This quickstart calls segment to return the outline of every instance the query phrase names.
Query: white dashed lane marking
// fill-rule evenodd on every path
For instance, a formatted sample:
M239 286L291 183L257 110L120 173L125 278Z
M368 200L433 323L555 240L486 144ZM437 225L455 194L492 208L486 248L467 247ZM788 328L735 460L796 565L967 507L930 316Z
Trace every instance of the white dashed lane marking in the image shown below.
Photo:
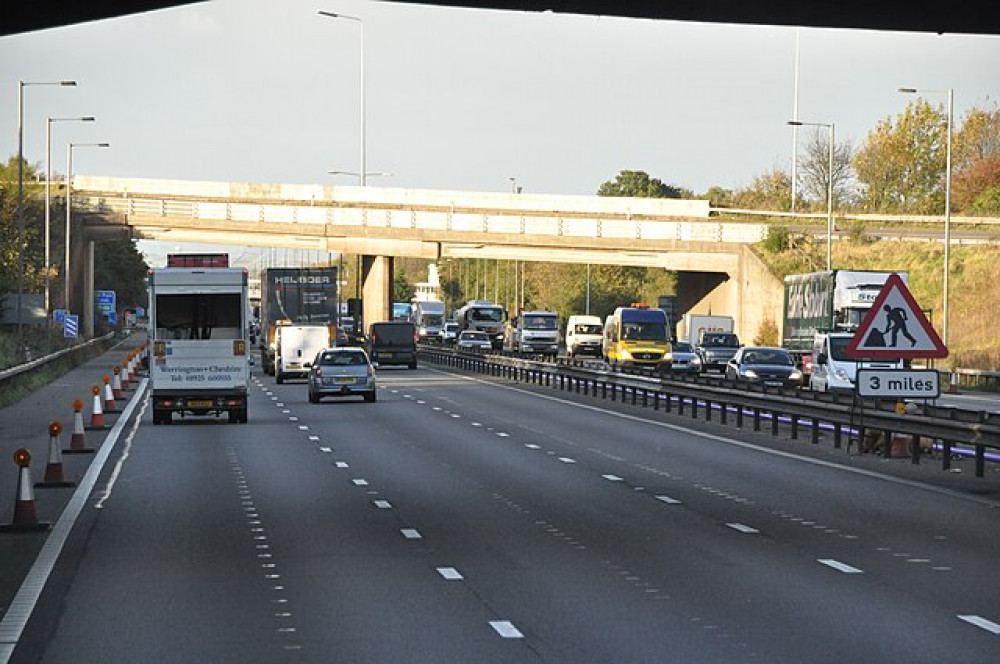
M391 502L384 500L376 500L372 502L377 508L382 509L391 509L392 507Z
M517 639L523 638L523 634L509 621L490 621L490 625L502 638Z
M756 529L751 527L744 524L738 523L728 523L727 526L739 532L746 534L755 534L760 532Z
M418 530L410 528L401 529L401 534L407 539L421 539L422 537Z
M612 474L605 474L601 476L603 477L603 478L609 481L616 482L620 482L624 479L620 477Z
M664 503L673 505L676 504L681 504L681 501L665 495L658 495L654 497L660 501Z
M458 571L455 567L437 567L437 572L446 580L462 580L465 578Z
M996 635L1000 635L1000 624L995 623L979 616L975 615L958 615L957 617L961 620L992 633Z
M819 559L818 562L844 573L849 574L863 574L862 570L856 568L833 559Z

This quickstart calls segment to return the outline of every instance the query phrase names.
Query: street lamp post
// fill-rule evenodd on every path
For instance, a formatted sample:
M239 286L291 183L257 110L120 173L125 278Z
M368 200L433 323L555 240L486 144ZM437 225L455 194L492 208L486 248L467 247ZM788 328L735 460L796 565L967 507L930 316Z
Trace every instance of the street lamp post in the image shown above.
M366 186L366 170L366 105L364 27L364 21L359 17L320 10L318 14L326 17L356 21L360 27L360 166L359 170L361 187Z
M832 270L832 242L833 220L832 214L833 184L834 174L833 169L835 137L835 123L826 123L804 122L792 120L786 124L793 126L803 126L826 127L828 130L828 152L827 195L827 246L826 267L827 271Z
M70 308L70 262L71 228L71 212L72 208L71 199L73 148L80 147L109 148L111 144L105 143L75 143L69 142L67 148L66 194L65 248L64 253L64 307L68 312Z
M91 122L95 121L94 117L59 118L48 117L46 127L46 175L45 198L45 312L50 314L50 293L51 289L50 268L50 241L51 195L50 191L51 173L51 123L62 121L72 121Z
M18 226L18 296L16 318L17 324L18 352L23 354L23 323L22 316L24 288L24 263L23 259L24 251L23 184L23 146L24 88L31 85L76 86L76 81L70 80L46 82L29 82L18 79L18 198L17 210Z
M944 261L943 286L942 327L941 339L944 345L948 345L949 295L950 248L950 229L951 213L950 209L952 134L954 106L954 89L933 89L899 88L899 92L907 94L914 94L921 92L946 93L948 108L947 115L946 144L946 178L944 224Z

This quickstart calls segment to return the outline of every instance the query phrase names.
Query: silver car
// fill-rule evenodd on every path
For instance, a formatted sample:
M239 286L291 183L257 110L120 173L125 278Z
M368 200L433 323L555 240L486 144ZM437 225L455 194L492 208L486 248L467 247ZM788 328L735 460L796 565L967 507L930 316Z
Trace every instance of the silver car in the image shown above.
M310 403L318 403L324 397L338 397L358 395L363 396L366 402L376 402L376 382L375 369L377 365L371 363L366 352L362 348L346 347L324 349L317 354L312 362L306 365L309 369L308 380L308 394Z
M488 352L492 350L492 343L489 336L486 332L474 331L462 331L459 336L456 345L457 349L460 350L475 352Z
M702 370L702 362L700 357L695 351L691 344L686 342L676 342L672 344L672 355L671 370L680 373L700 373Z

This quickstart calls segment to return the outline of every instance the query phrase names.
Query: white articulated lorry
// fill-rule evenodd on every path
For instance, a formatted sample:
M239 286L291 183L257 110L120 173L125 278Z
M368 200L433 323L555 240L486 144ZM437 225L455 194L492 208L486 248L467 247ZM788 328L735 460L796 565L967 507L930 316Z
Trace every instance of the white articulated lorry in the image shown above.
M170 267L172 257L168 257L168 267L150 270L148 282L150 327L150 382L154 424L170 424L174 413L200 415L227 413L231 423L247 423L247 402L250 373L248 276L246 269L223 267L190 267L191 261L173 261L189 267Z

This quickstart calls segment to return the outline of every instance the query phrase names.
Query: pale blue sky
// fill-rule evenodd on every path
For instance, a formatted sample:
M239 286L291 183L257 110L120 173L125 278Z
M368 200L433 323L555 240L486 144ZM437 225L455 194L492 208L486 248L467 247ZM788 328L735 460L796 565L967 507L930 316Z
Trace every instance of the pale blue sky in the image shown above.
M774 167L790 168L794 73L795 29L457 9L356 0L217 0L205 3L105 21L0 38L0 156L16 154L17 81L77 79L78 88L31 87L26 90L25 149L29 161L43 163L45 116L95 115L97 123L53 125L53 165L63 173L67 142L108 141L112 149L76 151L73 170L79 174L223 181L353 184L352 178L326 176L327 169L359 169L359 24L317 16L319 8L364 19L367 97L368 171L391 171L393 177L369 179L378 186L495 191L509 190L513 176L526 193L590 194L623 168L637 169L700 193L713 184L735 189ZM972 105L992 107L1000 93L1000 39L993 36L949 36L803 28L800 32L799 119L836 123L838 137L860 142L879 119L898 113L912 98L897 93L897 87L955 88L957 119ZM944 103L944 95L928 95L928 100Z

